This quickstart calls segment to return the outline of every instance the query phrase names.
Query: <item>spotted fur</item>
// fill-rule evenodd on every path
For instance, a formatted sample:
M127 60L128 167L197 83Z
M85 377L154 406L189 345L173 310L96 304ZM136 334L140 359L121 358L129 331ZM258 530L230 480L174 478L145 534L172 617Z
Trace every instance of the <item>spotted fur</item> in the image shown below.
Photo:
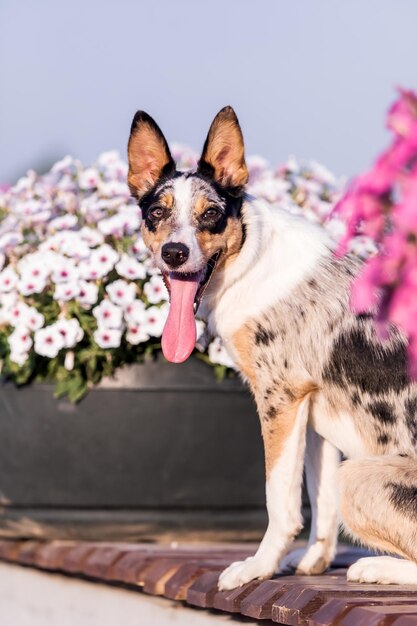
M338 482L342 515L347 530L366 545L392 552L409 560L392 575L392 582L409 577L409 583L417 582L417 542L416 500L417 486L417 385L407 379L406 340L394 326L384 341L377 336L371 315L354 316L349 307L350 286L362 265L352 257L336 258L326 233L318 226L244 195L247 176L241 131L234 113L228 107L220 112L211 126L197 170L186 173L177 172L160 130L142 115L134 123L129 147L130 167L129 181L143 211L143 236L161 270L167 270L159 254L163 242L185 243L191 251L183 272L195 272L205 266L216 251L221 258L205 294L201 309L212 333L219 333L252 391L257 405L265 447L268 529L256 555L249 561L234 563L222 575L218 585L225 590L257 578L270 576L281 564L306 574L322 572L330 563L335 550L337 529ZM313 519L308 549L284 556L300 526L302 467L305 452ZM368 580L376 570L375 582L390 580L381 560L374 570L364 563L349 569L349 580ZM142 124L147 145L153 146L145 157L140 142ZM343 464L337 481L339 450L350 460ZM139 162L146 164L146 175L137 170ZM153 207L160 207L158 220L153 215Z

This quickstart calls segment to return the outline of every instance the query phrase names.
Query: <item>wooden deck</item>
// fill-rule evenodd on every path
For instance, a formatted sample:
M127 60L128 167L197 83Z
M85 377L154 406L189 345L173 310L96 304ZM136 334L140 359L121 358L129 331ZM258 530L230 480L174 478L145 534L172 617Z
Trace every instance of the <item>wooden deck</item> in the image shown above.
M192 606L222 611L287 625L330 626L417 626L417 587L407 586L356 584L346 582L346 568L359 557L367 553L358 549L341 547L331 569L323 575L310 577L279 575L272 580L252 582L230 592L218 592L217 585L219 573L232 561L254 554L255 546L244 544L192 544L173 547L149 544L129 544L111 543L18 541L0 540L0 560L44 570L89 578L103 583L121 584L148 594L166 597Z

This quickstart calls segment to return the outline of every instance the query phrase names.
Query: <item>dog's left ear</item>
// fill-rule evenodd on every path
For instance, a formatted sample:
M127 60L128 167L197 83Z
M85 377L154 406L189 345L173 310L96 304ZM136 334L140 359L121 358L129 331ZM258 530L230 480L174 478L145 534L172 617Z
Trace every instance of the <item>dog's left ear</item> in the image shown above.
M162 176L167 175L175 171L175 163L171 155L168 144L161 130L154 120L145 111L138 111L135 115L132 123L130 136L128 144L128 159L129 163L128 184L132 195L139 199L150 190Z
M223 187L232 188L237 191L242 189L248 180L248 173L245 161L243 137L237 117L232 107L226 106L216 116L211 125L198 166L198 171L203 174L212 178Z

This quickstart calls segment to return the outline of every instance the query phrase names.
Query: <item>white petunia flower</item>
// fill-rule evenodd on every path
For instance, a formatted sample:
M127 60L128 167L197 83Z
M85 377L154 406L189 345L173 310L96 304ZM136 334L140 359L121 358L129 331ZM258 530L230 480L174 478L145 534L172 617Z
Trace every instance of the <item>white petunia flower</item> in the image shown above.
M21 258L17 264L17 268L22 278L24 277L26 281L31 278L37 281L43 280L45 281L49 273L48 254L50 253L42 253L38 252L29 254Z
M17 303L18 299L18 295L17 291L9 291L11 292L0 293L0 302L1 306L5 309L8 309L12 307Z
M105 328L120 329L122 326L123 312L122 308L114 304L108 300L103 300L98 306L93 309L93 314L97 321L99 326Z
M24 321L30 330L34 331L39 329L43 327L44 323L44 316L33 307L28 307L25 314Z
M141 236L139 236L136 240L132 246L132 251L134 255L140 259L142 259L146 258L149 254L149 252Z
M144 327L138 324L133 325L129 325L126 334L126 340L132 345L137 345L144 342L148 341L150 337L146 331L145 331Z
M84 336L84 332L80 325L79 321L75 318L67 319L63 318L54 323L53 326L58 329L61 334L63 338L64 342L66 348L73 348L77 343L81 341Z
M96 342L99 347L104 349L109 348L115 348L119 347L121 342L122 333L121 329L107 328L100 326L96 331L95 331L93 335Z
M162 278L160 275L153 275L150 279L144 286L144 292L148 300L152 304L157 304L168 299L168 293L166 287Z
M68 230L76 226L78 222L78 219L76 215L68 213L68 214L55 218L49 222L48 227L48 231L52 232L64 230Z
M91 228L85 225L79 232L80 237L86 242L89 247L95 247L102 244L104 240L103 236L98 230Z
M74 261L63 256L57 258L55 268L53 269L51 279L56 283L73 282L77 281L79 275L79 271Z
M26 323L26 319L27 313L29 308L27 304L21 301L17 301L14 305L9 308L4 312L4 316L7 321L13 326L17 326L23 323Z
M26 352L16 352L12 349L9 356L10 360L20 366L23 366L24 364L27 360L29 356L30 355Z
M144 302L137 299L128 304L124 310L124 316L129 325L140 325L144 323L146 319L146 308Z
M60 350L65 347L65 342L63 337L56 325L53 324L35 331L35 342L34 349L37 354L51 358L56 357Z
M146 277L146 270L143 264L139 262L133 257L126 254L122 254L120 261L116 265L116 269L119 275L132 280L143 279Z
M91 306L97 302L98 296L98 287L95 283L90 283L84 280L79 280L78 284L79 288L79 293L76 299L83 307L87 307Z
M97 264L95 265L100 266L106 269L105 273L107 273L112 269L119 259L119 255L111 246L107 244L103 244L92 252L90 259L92 265Z
M86 261L81 261L78 266L80 277L81 279L86 281L91 280L98 280L103 278L112 270L112 266L103 264L96 261L90 258Z
M46 279L42 276L36 278L32 275L27 275L26 273L22 275L17 284L17 288L20 294L26 296L36 293L38 294L42 292L46 285Z
M12 266L8 266L0 272L0 293L8 292L12 291L15 287L18 281L18 277Z
M14 331L10 334L8 338L8 342L12 352L17 353L23 353L29 351L33 344L30 331L25 324L20 324L15 327Z
M208 354L211 362L217 364L223 365L230 368L234 368L234 363L220 338L216 337L210 344L208 348Z
M152 306L145 311L145 322L143 327L145 331L151 336L156 337L160 337L162 333L167 317L168 313L168 307L160 307Z
M60 247L61 252L66 255L74 259L85 259L89 257L91 252L89 247L86 241L81 238L78 233L71 233L75 236L71 237L67 236L62 239Z
M23 242L23 235L19 232L9 232L0 236L0 250L3 251L9 248L13 248Z
M100 182L100 176L98 171L95 168L91 167L84 170L80 172L78 176L78 182L81 189L87 190L91 190L97 188Z
M58 283L55 288L54 295L54 299L58 301L65 302L75 298L79 295L80 291L80 287L78 281L72 280L68 282Z
M137 289L135 283L128 283L121 279L119 279L107 285L106 290L112 302L124 308L135 300Z

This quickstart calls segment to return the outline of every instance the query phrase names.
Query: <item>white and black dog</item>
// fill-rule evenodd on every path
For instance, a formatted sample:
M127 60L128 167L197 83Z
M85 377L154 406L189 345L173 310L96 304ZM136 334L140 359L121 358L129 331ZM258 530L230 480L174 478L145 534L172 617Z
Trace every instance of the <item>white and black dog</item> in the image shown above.
M227 106L218 113L210 128L196 172L178 172L164 136L152 118L142 111L134 116L129 143L129 185L143 212L142 235L166 281L171 303L162 343L166 358L177 363L186 359L195 346L195 310L199 305L212 333L220 335L256 398L265 448L268 527L256 555L228 566L219 579L220 589L234 588L256 578L267 578L284 566L305 574L323 573L334 557L340 511L346 529L364 545L396 555L361 559L348 569L348 580L381 583L417 583L417 386L407 380L405 339L394 327L384 343L377 337L370 316L355 316L349 309L349 287L360 266L352 257L336 258L324 230L299 217L269 207L244 195L248 176L241 130L233 109ZM312 527L307 549L286 554L301 525L301 487L304 462L312 511ZM347 458L338 471L340 450Z

